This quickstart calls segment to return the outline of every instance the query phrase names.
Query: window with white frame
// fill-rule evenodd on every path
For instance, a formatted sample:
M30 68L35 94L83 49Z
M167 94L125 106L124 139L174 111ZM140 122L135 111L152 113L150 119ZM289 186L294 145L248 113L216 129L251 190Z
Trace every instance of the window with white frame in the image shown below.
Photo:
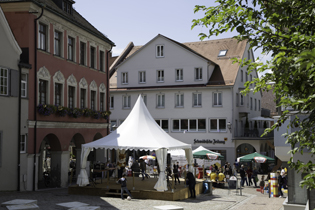
M114 109L114 96L110 96L110 109Z
M257 99L254 99L254 109L256 112L257 108Z
M80 64L82 65L86 65L86 43L82 42L80 42Z
M105 93L100 93L100 111L105 111L105 105L104 107L105 101Z
M146 83L146 72L144 71L139 71L139 83Z
M236 93L236 105L238 108L239 104L239 95L240 94Z
M225 132L227 131L226 126L226 119L210 119L210 132Z
M253 107L253 101L251 96L250 98L250 108L252 111Z
M164 70L157 70L157 82L164 82Z
M246 83L248 80L248 74L249 73L245 72L246 76L245 74L246 79Z
M202 97L201 93L193 93L193 107L201 107L202 105Z
M96 91L91 90L90 101L91 99L90 105L92 106L90 106L92 110L96 110Z
M77 88L77 83L76 79L72 73L68 78L67 81L67 94L68 92L67 101L68 108L72 108L76 107L76 103L77 99L76 96L77 90L76 86Z
M63 91L62 84L58 83L55 83L55 96L54 101L55 99L55 105L58 106L62 105L61 99L62 101L62 95Z
M156 57L164 57L164 45L156 45Z
M0 95L8 95L8 90L9 80L9 76L8 69L0 67Z
M252 82L252 75L250 75L250 82ZM250 85L252 85L251 83Z
M49 28L45 25L41 23L39 23L39 31L38 44L38 48L42 50L47 51L47 41L48 43L47 38L48 40L47 32L47 28Z
M130 109L131 107L131 96L123 96L123 109Z
M89 88L90 90L90 108L93 110L98 110L97 103L98 105L97 94L98 96L97 90L98 88L96 87L98 87L95 81L93 80L90 84Z
M175 94L175 107L184 107L184 94L182 93L179 93Z
M243 76L243 70L241 70L241 82L243 82L243 78L244 74Z
M48 96L47 87L47 83L49 83L45 80L40 79L39 82L39 104L47 104L47 96L48 98L47 94Z
M206 131L206 119L175 119L173 120L172 121L172 131L177 132L202 132Z
M111 120L110 123L110 130L111 132L115 130L116 128L117 130L117 120Z
M155 119L156 123L166 132L170 131L169 130L169 120L167 119Z
M240 106L244 106L244 97L240 92Z
M62 56L62 33L58 31L55 31L54 34L54 55L61 56Z
M86 108L86 93L87 93L86 89L82 88L80 88L80 108L82 109Z
M73 109L75 106L75 87L71 86L68 86L68 108Z
M262 110L261 109L260 104L260 100L258 100L258 111Z
M183 69L175 69L176 76L175 74L176 78L176 81L183 81Z
M26 149L27 135L21 135L20 138L20 153L26 153Z
M213 95L213 106L222 106L222 93L220 92L214 92Z
M122 74L122 81L121 79L122 84L128 84L128 72L122 72L121 76Z
M75 57L75 39L69 36L68 39L68 57L67 59L71 61L72 61L76 60L74 59Z
M99 98L100 98L99 102L100 100L99 105L99 110L101 111L105 111L106 107L105 108L106 100L106 96L105 98L106 92L106 87L104 83L101 83L99 87L99 95L100 93Z
M21 76L21 97L25 97L23 98L27 97L27 74L22 73Z
M142 94L142 98L145 105L147 105L147 95Z
M90 67L94 69L96 68L95 61L96 63L96 51L95 47L91 46L90 49Z
M195 68L195 80L202 80L202 68Z
M64 86L65 80L64 75L60 72L62 71L57 71L53 77L54 91L54 99L53 104L59 106L65 104L63 103L64 99Z
M163 94L158 94L157 97L157 108L164 108L165 106L165 95Z

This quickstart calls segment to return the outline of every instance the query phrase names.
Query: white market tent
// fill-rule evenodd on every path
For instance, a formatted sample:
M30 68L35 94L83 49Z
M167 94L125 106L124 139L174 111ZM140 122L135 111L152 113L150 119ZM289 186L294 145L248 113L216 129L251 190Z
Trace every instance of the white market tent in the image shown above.
M82 145L81 162L81 168L77 183L80 186L85 186L89 184L89 181L86 170L86 164L88 155L92 149L105 149L128 150L155 150L160 169L166 169L167 154L167 150L173 150L184 149L187 159L190 164L189 170L193 171L193 159L191 145L187 144L175 139L165 132L154 120L147 109L140 95L130 113L123 123L114 131L108 135L98 140ZM158 191L167 191L167 184L164 170L161 170L160 172L158 181L154 187Z

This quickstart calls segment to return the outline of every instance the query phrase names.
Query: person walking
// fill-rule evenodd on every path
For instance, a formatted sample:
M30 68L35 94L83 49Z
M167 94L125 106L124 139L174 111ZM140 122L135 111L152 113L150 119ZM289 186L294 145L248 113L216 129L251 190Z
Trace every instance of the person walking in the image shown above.
M191 198L196 198L195 188L196 182L194 175L193 176L192 172L188 171L187 173L187 177L188 181L187 179L188 182Z
M264 174L261 178L260 185L259 183L260 187L261 193L264 194L264 189L265 185L264 178Z
M174 164L173 169L174 176L175 180L175 186L176 184L176 179L180 185L179 175L179 171L177 170L179 170L179 166Z
M249 185L253 184L251 180L252 180L252 175L253 173L251 168L250 166L246 172L247 174L247 178L249 183L247 184L250 184L246 186L251 186Z
M119 184L121 184L121 199L124 200L124 198L123 193L126 192L127 192L127 193L132 199L132 196L127 188L127 182L126 175L124 172L122 175L122 179L121 177L118 181Z
M281 176L279 171L277 172L278 176L278 186L279 198L283 197L282 187L283 185L283 177Z
M258 171L256 167L255 166L252 174L252 178L255 185L255 187L257 187L257 183L258 179L257 177Z
M247 185L248 187L248 185L247 181L246 176L244 165L241 165L240 171L241 181L241 187L244 187L244 183L246 180Z

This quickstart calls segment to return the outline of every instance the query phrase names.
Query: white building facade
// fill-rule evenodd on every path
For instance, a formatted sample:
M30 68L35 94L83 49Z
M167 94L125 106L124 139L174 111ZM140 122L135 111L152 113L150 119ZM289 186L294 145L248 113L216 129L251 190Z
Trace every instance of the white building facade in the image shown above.
M171 136L185 143L191 144L194 149L201 146L220 153L225 156L225 160L234 163L236 156L241 156L241 149L249 145L246 153L251 153L250 149L260 152L261 145L266 143L265 139L251 136L245 137L244 130L247 116L249 123L249 130L254 128L254 122L249 120L260 115L261 93L244 95L240 93L244 88L246 82L258 77L257 72L252 72L247 76L247 69L234 63L229 59L234 57L254 59L252 51L246 42L239 42L233 39L224 39L208 41L185 43L179 43L159 34L143 46L134 46L131 42L122 54L117 59L111 67L110 90L111 127L119 126L128 115L136 101L138 94L142 95L149 111L158 124ZM239 151L237 154L237 146Z

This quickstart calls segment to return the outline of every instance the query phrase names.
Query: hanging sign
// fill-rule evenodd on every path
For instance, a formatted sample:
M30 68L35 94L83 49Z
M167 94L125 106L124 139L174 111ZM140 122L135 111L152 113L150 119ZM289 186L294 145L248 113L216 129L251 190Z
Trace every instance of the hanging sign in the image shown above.
M217 160L218 159L218 155L213 154L209 153L205 154L207 155L208 159L213 160Z
M264 163L268 160L266 158L262 157L254 157L255 162L258 163Z

